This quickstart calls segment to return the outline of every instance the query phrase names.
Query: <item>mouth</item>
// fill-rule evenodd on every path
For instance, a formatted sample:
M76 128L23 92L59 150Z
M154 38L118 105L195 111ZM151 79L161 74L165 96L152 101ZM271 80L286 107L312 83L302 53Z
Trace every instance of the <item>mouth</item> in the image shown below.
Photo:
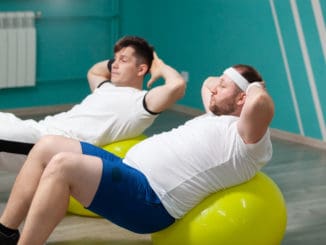
M111 72L111 76L117 76L119 74L116 72Z

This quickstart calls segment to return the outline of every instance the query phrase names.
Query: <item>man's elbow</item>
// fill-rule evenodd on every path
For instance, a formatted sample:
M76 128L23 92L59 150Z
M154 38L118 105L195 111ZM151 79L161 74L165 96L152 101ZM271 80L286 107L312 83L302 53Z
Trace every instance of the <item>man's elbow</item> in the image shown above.
M262 93L256 96L254 104L256 108L255 111L259 111L261 115L265 115L265 120L269 123L271 122L274 116L275 110L274 102L273 101L269 94L265 93Z
M180 78L175 84L175 85L173 89L176 96L179 99L183 97L184 97L186 89L186 81L182 78Z

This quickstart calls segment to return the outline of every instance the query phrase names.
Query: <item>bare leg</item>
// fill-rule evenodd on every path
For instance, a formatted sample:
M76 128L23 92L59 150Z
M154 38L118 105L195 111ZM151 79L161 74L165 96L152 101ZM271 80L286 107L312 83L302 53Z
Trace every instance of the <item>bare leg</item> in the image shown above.
M21 237L18 244L21 245L32 245L44 244L51 233L56 226L62 219L65 215L67 208L70 194L78 200L85 206L89 205L93 199L99 184L102 172L102 162L100 158L73 153L62 152L54 156L46 168L42 176L29 210Z
M44 138L33 148L28 156L26 161L17 177L10 196L5 209L0 219L1 224L13 229L17 229L26 216L26 215L42 174L46 166L52 157L59 152L66 151L81 153L80 142L59 136L48 136Z

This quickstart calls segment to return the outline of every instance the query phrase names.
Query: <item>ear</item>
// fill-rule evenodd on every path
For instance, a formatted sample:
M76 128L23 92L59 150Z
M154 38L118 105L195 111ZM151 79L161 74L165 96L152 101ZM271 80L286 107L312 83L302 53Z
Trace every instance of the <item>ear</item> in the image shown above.
M148 69L148 66L145 64L140 64L138 67L138 75L140 76L144 76L146 73Z
M243 106L245 102L246 98L246 93L245 92L241 92L238 94L237 103L239 106Z

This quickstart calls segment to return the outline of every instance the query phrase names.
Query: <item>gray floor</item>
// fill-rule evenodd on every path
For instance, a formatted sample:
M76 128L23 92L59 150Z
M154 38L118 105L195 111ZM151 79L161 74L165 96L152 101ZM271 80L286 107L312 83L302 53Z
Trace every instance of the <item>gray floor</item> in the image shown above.
M287 204L288 222L285 236L282 245L317 245L326 244L326 152L322 150L317 149L296 143L292 143L284 140L273 139L274 149L274 154L272 160L262 171L266 173L278 184L285 198ZM73 245L102 245L106 244L123 245L148 245L152 244L149 235L137 235L120 228L103 219L82 217L71 215L67 215L66 217L51 236L48 244ZM182 123L192 116L181 113L172 111L168 111L160 116L151 129L146 132L147 135L166 130ZM14 180L15 175L4 172L0 172L0 209L1 211L7 199L10 188Z
M326 244L326 152L321 150L294 143L273 139L274 147L274 153L272 161L263 169L279 186L285 198L287 205L288 220L287 229L282 245L317 245Z

